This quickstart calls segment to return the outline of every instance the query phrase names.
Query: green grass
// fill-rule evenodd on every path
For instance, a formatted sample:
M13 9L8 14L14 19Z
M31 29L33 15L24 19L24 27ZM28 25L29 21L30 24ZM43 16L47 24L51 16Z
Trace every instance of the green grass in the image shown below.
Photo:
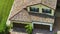
M6 26L6 22L11 9L12 5L14 1L15 0L0 0L0 32L5 31L3 30L7 27L4 26Z

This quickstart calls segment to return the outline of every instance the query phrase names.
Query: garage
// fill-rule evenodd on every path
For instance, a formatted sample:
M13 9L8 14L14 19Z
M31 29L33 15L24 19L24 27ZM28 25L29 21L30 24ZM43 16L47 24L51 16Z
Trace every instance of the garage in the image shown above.
M19 28L23 28L27 25L25 24L17 23L13 23L13 28L16 28L14 27Z

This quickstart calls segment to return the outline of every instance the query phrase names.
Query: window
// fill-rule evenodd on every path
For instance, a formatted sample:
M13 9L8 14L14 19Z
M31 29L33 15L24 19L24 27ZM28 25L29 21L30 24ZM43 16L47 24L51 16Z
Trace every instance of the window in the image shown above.
M30 7L30 11L33 12L39 12L39 8L34 7Z
M42 11L43 13L47 13L51 14L51 9L45 9L47 8L44 9L43 7Z

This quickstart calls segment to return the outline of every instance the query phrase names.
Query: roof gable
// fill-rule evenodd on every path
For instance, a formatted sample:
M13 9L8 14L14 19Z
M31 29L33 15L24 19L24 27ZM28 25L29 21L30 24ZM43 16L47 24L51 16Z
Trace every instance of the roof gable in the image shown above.
M21 10L21 12L20 12L9 20L16 21L27 22L31 22L31 20L30 16L26 10Z

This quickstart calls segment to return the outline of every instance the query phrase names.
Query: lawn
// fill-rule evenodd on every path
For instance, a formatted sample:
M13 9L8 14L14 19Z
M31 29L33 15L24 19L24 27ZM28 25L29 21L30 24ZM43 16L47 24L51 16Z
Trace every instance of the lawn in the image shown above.
M6 22L11 9L12 5L14 1L15 0L0 0L0 32L1 32L6 28L5 25L6 27Z

